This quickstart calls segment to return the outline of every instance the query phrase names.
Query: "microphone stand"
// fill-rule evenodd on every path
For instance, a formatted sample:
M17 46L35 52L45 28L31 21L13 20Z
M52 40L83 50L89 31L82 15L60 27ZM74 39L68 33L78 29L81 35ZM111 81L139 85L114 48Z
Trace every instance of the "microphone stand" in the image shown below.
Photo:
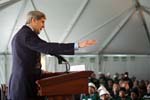
M66 70L66 71L64 72L69 73L70 67L70 66L69 62L66 62L62 64L65 64Z
M64 72L69 73L70 68L70 64L69 63L64 57L59 55L55 55L58 59L58 63L61 64L65 64L66 70L66 71ZM62 63L63 62L65 63Z

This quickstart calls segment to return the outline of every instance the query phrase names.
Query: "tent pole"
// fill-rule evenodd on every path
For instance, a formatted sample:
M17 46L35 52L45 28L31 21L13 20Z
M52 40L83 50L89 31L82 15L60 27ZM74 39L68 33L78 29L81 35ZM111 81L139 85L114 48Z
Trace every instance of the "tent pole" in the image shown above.
M143 11L147 13L149 16L150 14L150 12L144 8L144 7L140 5L139 0L136 0L136 9L139 10L139 14L141 18L143 25L145 29L146 33L149 43L150 45L150 35L148 27L146 23L146 21L144 17Z
M149 43L150 45L150 35L148 27L146 23L146 21L144 17L143 13L141 9L139 9L139 14L141 18L143 25L145 29L146 33Z
M114 17L109 19L102 24L96 27L92 30L89 32L87 32L87 34L79 39L75 41L77 41L81 40L89 36L94 34L94 31L96 34L96 30L97 31L104 27L108 24L112 22L121 16L123 15L121 14L123 14L129 10L133 9L135 7L131 6L133 7L127 8L127 9L122 11L121 13L116 16L114 16Z
M113 39L114 41L114 39L119 33L122 28L127 24L129 20L135 12L135 8L134 11L133 9L121 23L120 21L120 23L112 33L112 34L104 43L101 50L100 50L98 54L99 56L99 71L102 70L101 65L102 65L103 53L103 52L108 46L111 42Z
M10 42L13 35L13 33L17 24L18 21L23 12L24 9L26 5L28 0L24 0L24 1L20 10L14 24L12 29L11 32L10 36L9 37L8 43L7 43L5 51L8 52L8 47Z
M5 72L4 70L5 78L5 85L7 82L7 66L8 68L6 60L7 61L8 61L7 58L6 54L4 55L5 61L5 66L4 64Z
M106 40L102 46L102 48L103 49L99 50L99 54L103 54L102 53L107 47L111 42L113 39L114 41L114 38L118 35L120 31L128 22L132 16L135 12L135 9L133 9L121 23L120 21L120 23L115 29L112 33L112 35Z
M2 10L6 8L11 5L13 5L13 4L18 2L22 0L10 0L10 1L2 3L1 5L0 3L0 10Z
M45 28L43 30L48 41L48 42L52 42L51 41ZM34 9L34 10L38 10L36 7L34 2L32 1L34 0L31 0L31 3Z
M150 11L148 10L143 6L141 6L140 9L142 10L150 16Z
M99 69L98 70L103 72L102 68L102 64L103 56L102 54L98 54L98 59Z
M73 28L76 24L78 21L80 17L83 13L87 6L89 2L89 0L85 0L79 9L70 23L70 24L66 30L66 31L62 38L60 38L59 42L65 42L65 41L70 34L70 32L71 32Z

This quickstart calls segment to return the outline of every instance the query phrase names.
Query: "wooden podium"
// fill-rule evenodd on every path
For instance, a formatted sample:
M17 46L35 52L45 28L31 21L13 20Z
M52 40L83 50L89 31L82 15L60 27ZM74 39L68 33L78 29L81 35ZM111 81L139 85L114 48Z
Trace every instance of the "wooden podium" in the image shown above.
M78 94L84 93L88 93L88 77L94 72L90 71L82 71L78 72L72 72L66 73L62 72L54 73L50 73L43 77L48 77L37 81L35 82L38 84L39 90L38 92L40 96L47 96L48 98L48 100L73 100L73 95Z

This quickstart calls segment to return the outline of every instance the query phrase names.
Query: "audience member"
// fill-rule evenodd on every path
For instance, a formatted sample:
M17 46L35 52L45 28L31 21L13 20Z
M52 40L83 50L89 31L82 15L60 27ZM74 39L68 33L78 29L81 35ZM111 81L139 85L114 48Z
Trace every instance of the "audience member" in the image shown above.
M147 86L147 92L143 97L144 100L150 100L150 82Z
M100 100L112 100L108 91L106 90L102 90L99 92Z
M93 72L89 78L89 82L91 82L95 84L98 89L99 86L99 81L96 77L96 74Z
M120 87L118 83L114 83L113 86L113 93L110 95L112 96L114 100L118 98L119 97L119 93Z
M109 93L112 94L113 94L113 80L110 79L108 80L107 81L108 86L106 87Z
M145 82L146 88L148 86L149 82L149 80L145 80Z
M137 87L138 89L139 87L139 81L137 80L136 79L133 83L133 88Z
M139 81L139 97L142 98L147 92L147 88L145 84L144 80L140 80L142 81Z
M126 89L122 87L121 89L120 87L119 93L119 97L115 100L131 100L129 96L126 95Z
M90 82L89 84L88 82L88 94L82 94L81 96L81 100L100 100L99 97L96 86L95 85L95 84Z
M101 72L99 72L99 79L98 77L99 81L99 84L104 86L107 87L107 80L105 76L106 75Z
M139 97L139 92L137 87L133 88L131 90L130 96L131 100L140 100Z

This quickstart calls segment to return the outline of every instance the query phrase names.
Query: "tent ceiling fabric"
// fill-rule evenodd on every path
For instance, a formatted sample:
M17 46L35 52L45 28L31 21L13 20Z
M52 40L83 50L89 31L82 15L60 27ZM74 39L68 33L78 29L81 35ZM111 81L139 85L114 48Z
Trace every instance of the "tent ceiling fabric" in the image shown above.
M142 53L141 54L145 53L150 54L150 44L149 44L147 36L145 30L143 26L138 12L136 12L129 21L119 33L115 38L104 52L104 53L108 54L109 53L117 53L121 54L124 53L126 54L130 52L132 54L138 54ZM116 47L118 46L118 48L114 48ZM133 30L134 29L136 30Z
M41 38L47 41L56 42L66 42L64 43L72 42L76 42L81 41L87 39L97 39L97 44L89 48L85 48L78 51L76 53L87 54L97 54L101 52L107 54L146 54L150 54L150 44L148 40L144 26L138 11L133 14L125 25L118 32L115 37L111 37L116 34L114 33L121 24L127 17L131 12L131 11L135 9L135 0L61 0L63 1L57 0L11 0L4 2L0 3L0 22L1 20L0 27L1 36L0 43L0 53L6 52L8 44L8 52L11 52L10 42L8 43L21 26L25 24L25 20L27 12L37 9L42 11L46 14L47 18L45 27L45 31L42 31L40 35ZM150 0L139 0L140 4L145 7L150 12ZM143 12L147 25L150 32L150 18L149 14ZM7 2L9 6L2 7ZM11 33L13 33L12 35L11 37Z

